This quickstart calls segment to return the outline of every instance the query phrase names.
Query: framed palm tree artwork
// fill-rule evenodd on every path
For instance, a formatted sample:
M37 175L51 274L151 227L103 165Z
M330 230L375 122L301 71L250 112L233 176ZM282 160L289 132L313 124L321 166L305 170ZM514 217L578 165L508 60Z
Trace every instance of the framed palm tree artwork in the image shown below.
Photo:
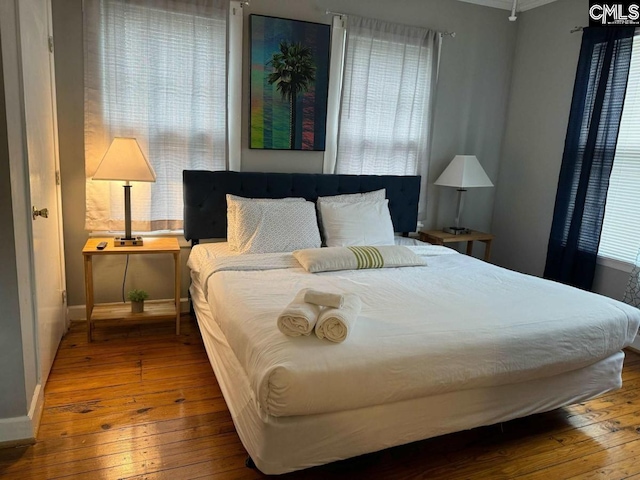
M264 149L325 151L325 137L329 67L330 25L257 15L251 15L250 22L251 53L250 82L250 148Z

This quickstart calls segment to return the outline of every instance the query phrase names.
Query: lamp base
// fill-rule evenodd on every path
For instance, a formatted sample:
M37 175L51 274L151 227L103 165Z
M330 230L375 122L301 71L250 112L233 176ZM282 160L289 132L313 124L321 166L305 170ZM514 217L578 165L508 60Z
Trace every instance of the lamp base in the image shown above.
M114 237L114 247L124 247L143 246L143 239L140 235L136 237L129 238L121 237Z
M462 227L446 227L442 230L446 233L457 235L469 234L471 231L470 229Z

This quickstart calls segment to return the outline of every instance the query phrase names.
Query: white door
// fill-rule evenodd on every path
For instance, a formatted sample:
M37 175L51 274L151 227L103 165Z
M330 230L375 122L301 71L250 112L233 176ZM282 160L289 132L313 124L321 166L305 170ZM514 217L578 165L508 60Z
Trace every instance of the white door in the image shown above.
M50 0L21 0L16 3L18 10L24 95L25 128L29 169L31 204L36 210L47 209L48 216L40 215L33 217L32 222L34 271L36 288L35 297L37 316L38 359L41 385L45 384L61 339L66 329L66 308L63 254L60 189L56 174L59 170L57 126L55 95L54 60L50 40L52 29Z

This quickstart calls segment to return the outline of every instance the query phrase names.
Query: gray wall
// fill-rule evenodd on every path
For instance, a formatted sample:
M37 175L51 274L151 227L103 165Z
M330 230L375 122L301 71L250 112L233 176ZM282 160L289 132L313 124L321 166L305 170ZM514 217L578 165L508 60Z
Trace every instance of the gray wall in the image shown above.
M563 150L582 35L569 32L573 27L588 25L588 0L560 0L520 14L518 20L518 30L504 143L496 192L492 230L497 238L492 256L495 262L508 268L539 276L543 273ZM593 291L620 299L628 278L627 273L598 265Z
M22 344L20 309L19 304L13 217L7 132L2 52L0 47L0 223L3 227L0 231L0 308L0 323L2 331L0 335L0 397L0 419L27 415L27 403Z
M55 64L59 149L63 214L66 280L69 305L84 304L84 286L82 249L88 237L84 229L85 213L84 124L83 57L82 0L52 0L52 14L55 42Z
M310 1L253 0L247 13L252 13L292 18L329 24L332 18L324 14L326 10L356 14L406 24L422 26L441 31L456 31L456 38L445 37L443 41L433 123L433 139L429 179L432 184L456 154L476 154L491 179L496 180L501 150L510 81L511 64L516 37L516 24L507 21L507 11L450 0L407 0L396 2L385 0L355 0L347 1L331 0L320 4ZM248 149L248 95L243 96L242 171L322 172L322 153L308 152L265 151ZM475 189L467 192L466 203L462 221L466 226L482 230L488 230L491 224L494 189ZM429 186L426 228L443 227L455 218L456 189ZM244 58L244 72L248 71L249 48L248 29L245 27ZM248 93L248 79L245 74L244 91Z
M506 11L450 0L402 0L391 2L387 0L328 0L320 3L315 0L252 0L250 7L245 8L244 81L242 132L242 171L322 172L322 153L252 150L248 148L248 15L252 13L284 17L329 24L332 18L325 14L325 9L456 32L456 38L445 37L443 44L433 124L432 162L429 176L432 183L456 154L476 154L492 180L497 179L509 88L512 56L515 44L517 25L508 21ZM53 15L56 44L56 66L65 245L68 297L70 306L84 304L84 283L80 251L87 237L84 227L85 207L83 137L83 68L81 0L53 0ZM171 297L171 257L153 259L132 257L132 280L127 286L148 289L154 298ZM464 217L467 226L479 229L490 229L495 189L477 189L468 191ZM430 186L427 227L440 227L451 222L455 214L455 189ZM96 287L97 301L118 301L123 267L121 259L111 258L95 266L95 274L100 283ZM184 274L182 291L185 296L188 280Z

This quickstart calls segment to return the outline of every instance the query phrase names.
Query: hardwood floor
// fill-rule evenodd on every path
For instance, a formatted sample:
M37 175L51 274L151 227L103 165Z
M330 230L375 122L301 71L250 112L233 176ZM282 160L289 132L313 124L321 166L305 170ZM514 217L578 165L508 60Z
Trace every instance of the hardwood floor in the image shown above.
M37 443L32 446L0 450L0 478L21 480L59 478L88 479L257 479L265 476L244 466L246 453L240 442L210 366L195 321L187 317L183 319L183 335L176 337L171 322L156 325L97 327L93 344L87 344L84 323L74 324L60 346L45 393L45 406ZM514 479L640 479L640 356L627 351L623 389L584 403L547 413L415 443L288 475L281 478L320 479L328 478L349 479Z

